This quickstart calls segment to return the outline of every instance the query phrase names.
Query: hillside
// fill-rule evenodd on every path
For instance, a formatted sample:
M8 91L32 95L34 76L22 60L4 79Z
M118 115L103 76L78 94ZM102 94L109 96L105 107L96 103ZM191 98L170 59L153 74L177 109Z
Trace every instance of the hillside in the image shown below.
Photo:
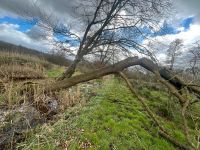
M67 59L63 56L58 54L52 54L41 52L37 50L31 49L21 46L16 45L9 43L1 41L0 42L0 52L7 52L18 53L22 54L27 55L35 56L55 64L58 65L64 66L68 66L71 62L71 60Z
M65 66L60 66L58 62L48 61L49 54L38 52L24 48L20 51L18 46L14 46L15 48L9 50L5 49L11 44L6 44L0 52L0 66L1 70L0 75L0 105L1 109L0 114L0 149L27 149L54 150L71 149L69 150L83 149L116 150L114 149L159 150L172 150L179 149L179 147L160 135L158 127L136 95L135 95L128 89L126 84L119 76L113 75L107 76L83 83L77 85L67 89L63 89L59 91L46 93L41 85L46 85L54 83L56 78L64 71ZM177 98L173 97L166 88L150 75L139 72L128 72L128 69L125 73L131 78L132 84L139 94L144 98L146 103L159 120L161 124L173 138L183 144L187 143L184 133L184 128L182 123L181 108L177 101ZM194 103L189 110L190 116L187 116L190 134L193 141L193 137L198 137L199 133L200 118L199 103ZM75 75L84 73L85 69L91 70L90 66L84 64L84 68L77 69Z

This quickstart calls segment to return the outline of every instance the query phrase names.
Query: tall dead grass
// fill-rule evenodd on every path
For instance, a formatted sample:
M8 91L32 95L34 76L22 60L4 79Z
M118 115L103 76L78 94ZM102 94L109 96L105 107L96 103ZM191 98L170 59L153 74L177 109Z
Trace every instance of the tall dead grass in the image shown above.
M12 80L31 79L40 79L45 77L45 75L44 68L42 66L38 65L37 65L34 67L30 67L26 65L23 66L15 64L16 65L12 65L4 64L5 65L0 65L0 78L3 79Z
M0 81L3 86L4 90L5 91L1 93L0 100L0 106L4 106L6 108L11 109L23 104L27 104L27 103L34 106L40 111L44 113L48 112L48 104L49 100L55 100L58 102L59 106L59 111L64 111L66 108L71 107L77 104L84 105L88 102L87 101L90 97L91 91L95 88L91 86L87 90L87 92L85 87L88 86L88 83L83 84L75 86L71 88L67 89L57 92L53 92L49 91L48 93L45 92L44 85L52 84L52 82L56 82L54 80L50 79L45 79L41 80L32 80L22 81L18 82L11 80L8 82Z
M0 79L7 79L11 80L20 79L36 79L43 78L45 77L45 73L44 70L52 67L53 65L41 57L25 54L15 52L11 52L1 51L0 54Z
M29 63L30 67L32 65L39 64L45 67L47 67L51 65L50 63L41 57L39 57L31 55L25 54L14 52L9 52L1 51L0 54L0 65L3 64L18 64L22 65L26 64L27 66Z

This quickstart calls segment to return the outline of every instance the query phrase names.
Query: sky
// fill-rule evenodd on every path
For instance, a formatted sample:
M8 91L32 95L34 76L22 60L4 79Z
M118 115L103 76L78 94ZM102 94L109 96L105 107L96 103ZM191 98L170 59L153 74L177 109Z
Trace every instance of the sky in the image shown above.
M36 49L42 51L49 51L53 46L48 42L57 38L50 32L46 32L41 28L37 26L37 20L26 20L39 15L40 12L57 19L58 23L61 19L65 24L74 24L75 20L78 15L73 12L73 8L78 0L28 0L0 0L0 40L3 41L12 43L17 45L21 45L30 48ZM200 0L175 0L174 5L175 11L173 15L162 23L161 28L147 39L141 42L146 45L150 41L158 41L165 44L160 45L160 50L156 54L158 58L164 60L166 57L166 46L171 42L177 38L183 39L184 43L184 47L183 51L186 55L189 48L195 41L200 40L200 10L199 8L200 4ZM77 26L77 30L75 27L74 31L78 33L79 31ZM33 7L37 5L41 7ZM76 22L76 24L81 24L81 22L79 23ZM26 16L26 19L23 17Z

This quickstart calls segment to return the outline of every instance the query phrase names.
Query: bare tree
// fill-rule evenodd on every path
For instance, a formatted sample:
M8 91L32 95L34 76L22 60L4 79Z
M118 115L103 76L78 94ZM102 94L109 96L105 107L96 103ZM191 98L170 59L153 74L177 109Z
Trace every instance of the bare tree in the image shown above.
M182 114L184 122L185 132L185 136L189 137L188 129L185 114L190 100L179 91L185 89L191 92L196 93L198 97L200 94L200 89L190 85L173 74L169 70L159 66L151 60L146 58L130 57L128 58L108 66L83 74L71 77L74 72L77 65L87 54L100 54L99 57L102 62L111 61L116 62L112 57L116 57L116 53L122 52L128 56L130 53L129 49L134 48L141 53L151 56L151 53L138 43L145 38L147 32L146 30L157 25L154 25L158 22L163 13L170 5L169 0L83 0L77 9L79 13L83 15L83 33L80 33L81 35L76 34L69 28L60 24L53 24L44 22L40 23L46 28L51 30L55 34L67 37L62 41L63 37L56 42L62 49L68 52L72 52L71 46L69 44L77 43L76 55L73 63L64 73L59 79L64 81L58 81L48 85L45 84L45 93L52 92L73 86L77 84L98 78L110 74L116 74L131 66L138 65L152 72L161 83L166 86L169 90L179 101L182 107ZM182 41L179 38L170 44L169 53L171 57L171 69L172 69L176 58L179 54L178 52L182 46ZM170 136L164 132L164 131L157 120L152 113L147 107L143 99L137 96L153 119L157 124L162 132L162 136L164 135L167 139L182 149L188 149L188 148L176 141L172 140ZM187 138L190 145L193 145L189 138ZM130 86L129 87L130 89L134 89ZM128 81L127 85L130 85ZM133 93L137 93L132 90Z
M167 55L168 57L166 62L169 63L170 66L169 67L170 70L173 70L175 61L176 61L177 57L178 56L182 54L181 51L182 46L183 48L183 40L181 39L175 39L175 40L171 42L167 51Z
M194 43L194 45L190 50L191 55L192 53L192 58L190 60L191 69L194 76L195 76L197 71L199 67L198 64L199 66L200 54L200 42L199 44L200 41L198 41Z
M76 55L73 63L70 65L59 79L60 80L71 77L74 72L77 65L84 57L92 52L98 51L103 46L111 46L115 47L116 52L119 50L126 54L126 55L130 53L129 49L131 48L135 49L141 53L151 56L148 50L139 44L141 40L145 38L147 33L146 29L151 30L158 27L158 23L165 13L171 6L170 0L109 0L83 0L78 3L74 9L76 14L81 17L82 23L83 32L77 34L72 30L72 26L66 26L57 22L48 21L49 17L42 17L41 24L47 29L51 30L54 34L59 36L61 35L67 37L65 40L59 40L56 42L59 46L62 45L62 49L68 52L71 52L71 48L69 43L76 43L77 48L76 50Z
M33 5L27 5L27 10L15 10L20 14L26 15L29 20L33 19L34 24L36 22L38 26L42 27L46 32L49 32L49 34L44 34L46 39L50 39L53 44L58 50L64 50L67 54L74 55L74 62L70 65L59 79L61 80L67 77L71 77L74 72L77 65L84 57L89 54L99 50L102 46L106 46L113 47L114 53L118 53L120 51L126 56L130 55L130 49L134 49L138 51L143 54L147 55L153 58L152 54L144 47L140 44L142 40L146 38L147 35L152 33L156 27L158 30L161 18L166 17L166 13L169 15L171 8L172 3L171 0L72 0L66 0L71 7L65 8L69 10L69 14L63 15L63 18L56 16L56 13L50 11L54 10L44 10L44 7L41 6L42 2L38 0L33 2ZM66 20L66 16L70 16L74 20L79 20L74 22L69 19L72 23ZM36 11L30 13L28 9L33 7L37 7Z

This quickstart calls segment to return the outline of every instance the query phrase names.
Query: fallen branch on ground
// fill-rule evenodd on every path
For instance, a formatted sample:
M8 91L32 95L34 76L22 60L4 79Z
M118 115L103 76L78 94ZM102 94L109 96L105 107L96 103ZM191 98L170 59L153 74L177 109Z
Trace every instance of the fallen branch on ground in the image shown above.
M159 122L155 115L154 114L150 109L146 103L145 102L144 98L139 95L138 92L136 92L132 85L126 76L126 75L121 72L119 72L119 74L125 81L130 90L136 98L140 101L150 117L151 117L156 124L159 128L159 134L166 139L176 146L182 149L186 150L190 150L190 148L185 145L182 144L170 136L164 128Z

